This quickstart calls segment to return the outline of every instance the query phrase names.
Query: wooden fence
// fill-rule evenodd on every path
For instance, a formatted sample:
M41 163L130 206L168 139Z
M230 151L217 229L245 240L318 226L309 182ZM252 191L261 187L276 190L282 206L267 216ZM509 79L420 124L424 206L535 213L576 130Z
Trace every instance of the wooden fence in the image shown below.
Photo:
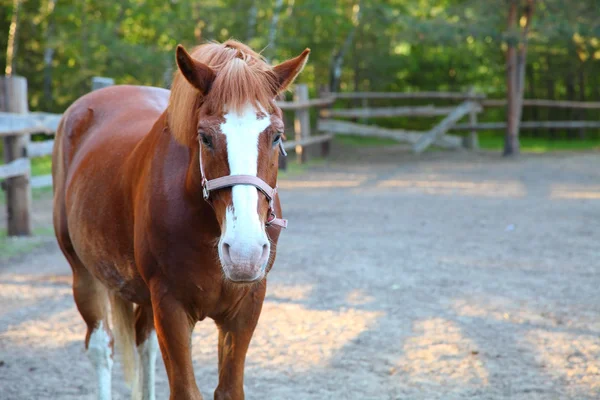
M0 136L3 140L4 148L4 164L0 166L0 181L4 181L2 186L6 193L6 198L8 221L8 236L31 235L32 231L31 220L31 188L52 186L52 175L31 177L31 158L50 155L54 144L53 140L38 142L30 142L30 134L41 133L52 135L56 132L62 114L57 114L40 112L28 113L27 82L24 77L0 77ZM306 148L317 144L321 145L322 156L327 156L332 134L311 135L309 108L332 105L334 98L309 99L307 85L297 85L294 96L294 101L290 102L281 101L276 103L283 111L294 111L293 132L294 138L285 142L284 149L296 151L299 163L306 161ZM109 78L94 77L92 81L92 91L115 83ZM282 163L285 169L284 157Z
M399 93L373 92L355 92L339 93L335 95L336 99L343 99L362 100L363 107L342 109L325 110L321 112L318 124L319 129L327 132L365 136L374 136L390 138L411 144L414 152L420 153L433 144L444 148L477 147L476 132L472 132L466 140L459 137L446 134L463 117L468 116L471 123L476 123L477 119L476 115L483 110L479 102L486 96L472 92L465 93L439 92ZM445 116L440 122L427 131L412 131L401 129L392 129L352 122L336 120L332 118L350 118L363 120L369 118L412 117L431 117L434 116ZM368 99L428 99L462 100L460 104L453 106L436 107L432 105L400 107L388 107L372 108L368 106Z
M323 92L317 99L309 99L307 85L296 85L293 102L278 101L277 105L289 115L293 111L293 121L291 134L284 146L286 150L294 150L299 163L307 161L307 149L319 145L321 156L327 156L331 141L336 134L384 137L411 144L416 153L422 152L432 144L445 148L476 148L478 131L492 129L505 129L506 124L502 122L477 123L477 114L488 108L505 106L506 100L487 99L485 95L473 92L430 92L404 93L350 92L330 94ZM54 134L63 115L41 112L29 113L27 101L27 81L21 77L0 77L0 136L4 143L4 165L0 165L0 181L4 180L2 186L5 190L8 215L8 235L31 235L31 187L52 186L51 175L31 177L31 158L52 154L53 140L32 143L29 136L33 133ZM371 118L402 117L430 117L445 116L440 122L426 132L386 128L355 122ZM457 105L435 106L431 104L419 106L401 107L369 107L369 99L404 100L411 99L430 100L459 101ZM600 121L530 121L521 123L521 129L548 128L600 128ZM588 109L600 109L600 102L551 101L553 100L524 100L524 107L534 106ZM363 107L341 109L332 107L336 99L347 100L360 100ZM95 77L92 81L92 90L114 84L110 78ZM311 129L310 108L319 109L319 116L316 130ZM469 134L464 138L447 134L454 130L468 130ZM461 119L468 116L468 123L458 123ZM285 159L281 158L282 165L285 169Z
M427 92L405 93L371 92L348 92L335 94L335 99L360 100L363 106L358 108L334 109L321 111L318 125L320 129L328 132L364 136L374 136L390 138L412 144L414 152L420 153L432 144L446 148L456 148L461 147L478 148L478 130L506 130L506 122L478 122L478 114L487 109L506 106L506 99L487 99L486 95L472 91L466 92ZM378 126L339 120L335 118L364 120L370 118L413 117L433 117L435 116L446 116L443 120L426 132L384 128ZM600 128L600 121L525 121L520 124L520 129L569 129ZM539 107L585 109L600 109L600 102L560 101L540 99L524 99L523 107ZM456 106L435 106L431 104L419 106L389 107L369 107L368 100L429 100L462 101ZM463 138L447 134L448 131L471 131ZM458 123L460 119L468 115L468 123Z

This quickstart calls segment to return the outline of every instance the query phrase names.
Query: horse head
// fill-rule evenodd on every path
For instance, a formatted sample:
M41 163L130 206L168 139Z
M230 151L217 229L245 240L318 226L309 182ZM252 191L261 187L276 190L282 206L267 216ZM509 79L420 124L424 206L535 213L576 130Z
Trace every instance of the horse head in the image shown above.
M271 244L265 228L275 216L274 193L269 194L269 189L276 188L280 146L284 130L281 110L276 105L274 99L292 83L306 63L310 50L306 49L299 56L272 67L259 55L243 44L233 41L221 44L211 43L197 47L190 54L181 46L177 46L176 57L178 69L173 82L168 112L169 129L178 142L189 147L196 160L200 181L194 181L192 190L204 190L204 199L210 203L221 229L218 245L218 253L225 279L239 283L260 281L265 275L271 254ZM232 185L208 192L207 183L225 177L231 177Z

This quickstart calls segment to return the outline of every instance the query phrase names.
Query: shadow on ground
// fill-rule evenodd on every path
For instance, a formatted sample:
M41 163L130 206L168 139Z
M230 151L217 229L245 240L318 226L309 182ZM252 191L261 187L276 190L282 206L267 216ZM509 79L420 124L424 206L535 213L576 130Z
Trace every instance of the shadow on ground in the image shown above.
M269 278L269 294L248 356L246 374L247 399L454 399L477 398L544 399L555 398L591 399L600 397L600 306L597 301L598 228L593 222L600 213L600 153L529 156L510 162L488 154L434 152L418 158L395 149L338 150L330 163L280 182L285 213L291 225L281 238L277 263ZM0 385L5 399L57 398L68 399L94 398L93 373L83 351L84 326L71 300L69 268L56 247L0 267ZM207 320L197 326L193 339L193 355L199 387L208 399L217 384L216 329ZM129 398L118 364L113 384L116 399ZM163 366L159 362L158 397L165 398L169 392ZM48 216L45 208L38 212L40 221Z

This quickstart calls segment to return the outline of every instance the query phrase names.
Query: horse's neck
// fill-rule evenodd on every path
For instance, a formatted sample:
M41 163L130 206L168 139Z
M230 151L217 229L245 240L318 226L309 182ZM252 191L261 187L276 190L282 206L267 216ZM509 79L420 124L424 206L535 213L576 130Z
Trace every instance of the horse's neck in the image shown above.
M166 113L163 113L157 120L152 129L146 136L143 141L135 150L137 159L144 157L146 164L137 165L136 170L138 182L146 182L140 186L144 187L146 200L153 203L155 199L160 198L165 201L178 203L172 205L178 208L182 208L195 215L199 215L203 219L214 217L214 212L208 203L202 198L201 175L199 165L197 149L191 149L178 143L171 134L166 123Z

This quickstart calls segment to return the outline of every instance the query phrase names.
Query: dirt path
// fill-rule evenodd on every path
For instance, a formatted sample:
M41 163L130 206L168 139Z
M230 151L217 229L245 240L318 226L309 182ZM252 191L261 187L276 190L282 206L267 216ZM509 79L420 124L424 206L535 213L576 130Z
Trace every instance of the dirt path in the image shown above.
M594 399L600 397L600 278L598 270L600 231L600 153L526 156L512 163L490 155L430 153L419 159L393 148L350 153L342 152L329 164L280 183L284 207L291 226L281 237L277 264L269 277L269 294L248 357L246 372L247 399ZM0 268L0 399L93 399L93 371L83 351L84 326L71 299L69 267L53 244L46 251ZM193 339L193 355L198 385L208 399L216 386L216 331L211 321L198 324ZM118 363L114 373L115 400L129 398ZM158 398L166 398L168 390L164 368L159 361Z

